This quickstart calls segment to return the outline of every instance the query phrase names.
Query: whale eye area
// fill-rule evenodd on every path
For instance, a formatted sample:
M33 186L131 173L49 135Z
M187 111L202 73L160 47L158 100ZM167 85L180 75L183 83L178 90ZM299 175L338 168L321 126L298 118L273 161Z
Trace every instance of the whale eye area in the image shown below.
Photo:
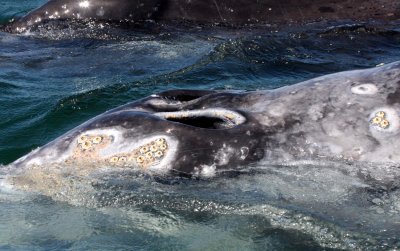
M166 120L183 124L190 126L208 129L227 129L232 128L241 124L247 120L243 116L238 113L233 111L220 108L214 108L216 109L193 110L185 111L169 112L155 113L154 115L158 116Z
M105 165L115 167L138 167L145 169L160 162L167 153L169 148L166 139L161 137L150 141L148 143L137 146L130 150L104 157L101 152L104 149L110 146L113 141L113 137L105 135L92 135L84 134L77 137L76 146L71 157L66 160L65 163L70 164L81 165L79 166L90 164L97 166L98 165L103 166Z

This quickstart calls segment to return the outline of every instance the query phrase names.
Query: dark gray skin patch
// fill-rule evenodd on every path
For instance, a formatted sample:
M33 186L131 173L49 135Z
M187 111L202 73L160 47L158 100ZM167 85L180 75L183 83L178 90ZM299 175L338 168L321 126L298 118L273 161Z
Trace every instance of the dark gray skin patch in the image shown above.
M336 11L331 7L327 6L323 6L318 9L321 13L330 13L328 12L333 13Z
M396 92L390 93L387 97L387 104L390 105L400 104L400 81L398 82L397 83L397 87L395 91Z

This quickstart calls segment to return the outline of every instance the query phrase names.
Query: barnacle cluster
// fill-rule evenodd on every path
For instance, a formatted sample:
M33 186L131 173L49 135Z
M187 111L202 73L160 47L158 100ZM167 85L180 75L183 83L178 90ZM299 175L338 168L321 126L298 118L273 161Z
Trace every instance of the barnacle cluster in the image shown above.
M95 166L100 165L104 165L116 167L134 167L147 168L160 162L167 153L168 149L168 145L166 139L161 137L148 142L148 143L140 145L130 150L128 150L118 153L112 155L104 156L104 150L111 146L114 139L112 136L106 135L98 135L82 134L76 139L77 143L77 147L74 149L71 157L65 161L66 163L82 165L90 164Z
M166 140L163 138L159 138L152 141L130 152L117 154L112 156L108 159L108 163L114 166L138 166L142 168L146 168L150 166L158 163L166 154L168 147Z
M94 147L102 142L104 138L104 136L96 135L92 136L90 135L80 135L82 136L78 137L78 144L83 151L84 149L84 151L93 149Z
M370 121L372 125L378 126L383 129L387 129L390 125L390 123L386 118L386 113L383 111L378 111L375 115Z

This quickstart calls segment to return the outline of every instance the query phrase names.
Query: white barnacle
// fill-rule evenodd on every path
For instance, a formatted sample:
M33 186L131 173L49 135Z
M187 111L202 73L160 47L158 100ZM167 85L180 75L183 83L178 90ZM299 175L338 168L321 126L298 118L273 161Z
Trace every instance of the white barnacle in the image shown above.
M385 119L386 120L382 120L379 124L380 127L384 129L388 128L390 124L390 122L389 121Z
M138 156L136 159L136 162L140 164L142 164L145 160L146 159L142 156Z
M165 140L164 138L159 138L156 140L156 144L159 145L160 145L164 144Z
M92 141L94 144L98 144L101 143L102 139L102 137L101 136L97 136L95 137L94 137Z
M384 111L380 111L376 113L375 116L382 118L385 118L386 114Z
M148 159L152 159L153 155L151 152L148 152L145 154Z
M159 149L158 148L156 145L151 145L150 147L150 151L155 152Z
M149 150L147 146L143 146L145 147L140 148L140 153L144 154L145 153L149 151L147 150Z
M398 110L392 107L380 107L371 113L369 117L370 125L372 132L377 132L394 133L398 133L400 128L400 118Z
M114 163L118 162L119 158L115 156L113 157L111 157L109 161L111 162L109 163Z
M159 158L163 156L163 152L162 151L158 151L155 153L155 157Z
M378 89L376 85L372 84L360 84L362 85L357 85L351 88L351 92L354 94L361 95L375 95L378 91Z
M82 142L81 147L82 150L88 150L92 148L92 143L88 140L84 142Z
M79 140L77 140L79 144L81 144L88 140L88 137L86 135L82 135L77 139Z

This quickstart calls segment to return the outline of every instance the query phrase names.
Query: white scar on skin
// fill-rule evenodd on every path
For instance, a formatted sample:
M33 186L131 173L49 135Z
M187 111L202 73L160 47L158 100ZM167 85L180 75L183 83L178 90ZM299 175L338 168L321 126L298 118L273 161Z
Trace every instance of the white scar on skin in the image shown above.
M351 88L351 92L354 94L361 95L375 95L378 91L378 89L376 85L372 84L361 84L356 86L355 86Z

